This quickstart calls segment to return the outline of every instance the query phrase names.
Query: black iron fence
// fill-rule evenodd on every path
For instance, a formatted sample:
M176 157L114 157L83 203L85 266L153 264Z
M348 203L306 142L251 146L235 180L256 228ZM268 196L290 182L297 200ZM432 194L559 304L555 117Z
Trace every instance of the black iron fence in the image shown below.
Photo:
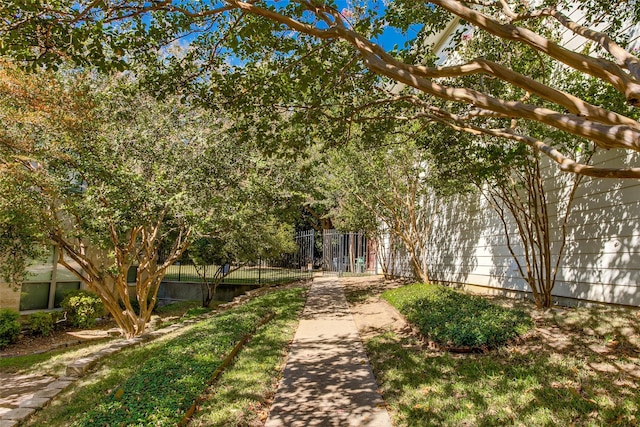
M234 262L224 265L197 265L189 258L188 254L168 268L164 278L164 282L203 282L221 278L220 285L260 285L284 283L311 278L313 273L314 245L314 231L308 231L297 232L294 237L298 250L292 253L284 253L271 258L259 259L255 262Z

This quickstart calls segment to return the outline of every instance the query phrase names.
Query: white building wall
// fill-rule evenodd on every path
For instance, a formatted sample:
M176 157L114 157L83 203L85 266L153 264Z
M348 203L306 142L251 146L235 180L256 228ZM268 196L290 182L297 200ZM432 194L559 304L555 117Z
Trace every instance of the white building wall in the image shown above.
M625 180L603 179L585 177L576 194L572 211L568 221L566 244L553 295L581 300L640 306L640 194L640 180ZM500 291L530 291L508 249L503 224L485 197L478 193L445 203L428 239L431 250L427 257L431 280L481 286ZM460 63L460 58L452 49L453 34L462 31L473 34L469 26L462 27L455 18L443 31L424 40L438 55L438 65L449 65ZM546 187L550 194L549 207L554 218L563 207L563 197L557 193L567 177L545 159ZM591 164L609 167L637 166L640 162L640 154L616 150L598 152ZM562 45L569 49L580 50L588 40L567 31L562 34ZM523 249L512 221L508 224L510 238L517 256L522 257ZM640 26L636 24L625 28L633 47L640 45ZM581 21L581 12L573 8L567 14L574 20ZM554 248L559 248L560 225L555 230ZM602 24L595 29L607 30ZM402 275L409 275L411 271L403 271Z
M566 245L553 295L591 301L640 306L640 180L597 179L585 177L577 191L568 223ZM517 266L508 249L503 224L484 196L477 192L452 201L443 209L429 237L431 249L428 260L432 281L462 283L518 291L529 291L526 283L519 273ZM560 241L560 222L557 217L558 204L562 213L563 199L558 190L567 176L557 171L554 165L547 164L545 186L548 192L552 224L556 224L553 245L557 251ZM605 162L610 166L626 166L635 158L636 165L640 155L618 151L598 153L595 163ZM524 266L523 249L510 214L507 214L509 235L516 254Z

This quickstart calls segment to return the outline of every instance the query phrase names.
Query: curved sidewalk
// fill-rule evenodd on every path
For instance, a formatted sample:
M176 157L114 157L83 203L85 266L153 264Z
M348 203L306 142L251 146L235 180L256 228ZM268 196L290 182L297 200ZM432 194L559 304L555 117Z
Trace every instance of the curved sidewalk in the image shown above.
M344 294L342 286L337 278L317 278L312 285L306 305L292 344L281 382L276 393L265 427L314 426L346 426L391 427L392 425L383 400L377 391L377 385Z

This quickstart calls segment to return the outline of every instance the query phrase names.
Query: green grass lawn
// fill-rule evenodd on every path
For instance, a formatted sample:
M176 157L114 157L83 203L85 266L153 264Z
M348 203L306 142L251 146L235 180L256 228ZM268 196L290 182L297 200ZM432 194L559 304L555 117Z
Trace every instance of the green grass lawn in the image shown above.
M509 425L532 426L602 426L606 425L633 426L638 424L640 402L637 378L633 378L624 372L599 372L591 368L585 360L568 354L562 355L547 351L520 353L516 351L498 351L483 355L452 355L448 353L422 350L414 339L388 334L369 340L366 345L386 402L390 405L397 426L498 426Z
M293 326L302 307L304 298L302 288L274 292L256 298L240 306L222 313L188 328L177 336L160 339L142 347L125 350L104 360L96 371L77 382L50 406L35 415L28 425L37 426L42 425L53 426L134 425L138 426L175 425L184 417L186 410L198 396L217 391L216 383L210 388L207 384L213 372L242 336L253 331L256 324L270 313L276 313L274 320L257 331L255 340L249 344L260 350L253 358L249 357L249 368L261 373L265 370L260 359L266 347L282 355L293 332ZM249 389L240 390L254 397L255 403L244 399L238 404L238 395L231 395L223 402L228 408L234 405L242 411L263 400L259 393L264 393L262 382L254 394ZM268 363L274 367L268 374L274 379L265 383L271 384L279 374L275 366L280 364L274 360ZM229 373L236 368L233 364Z
M0 372L7 373L35 374L59 376L63 376L66 369L67 364L76 359L98 351L105 346L111 339L105 339L103 340L94 340L68 348L62 348L42 353L5 357L0 358Z
M279 379L284 361L284 352L293 336L297 323L295 313L291 312L290 316L282 316L267 324L256 333L252 339L239 354L232 368L224 372L222 376L208 391L204 396L205 400L189 426L244 426L255 425L268 414L269 406L269 398L273 395Z
M537 329L525 341L483 353L455 354L431 348L415 336L389 332L366 339L365 344L379 385L396 426L637 426L640 421L640 332L638 310L585 309L552 311L546 314L537 312L532 304L516 304L535 316ZM355 304L364 299L358 294Z

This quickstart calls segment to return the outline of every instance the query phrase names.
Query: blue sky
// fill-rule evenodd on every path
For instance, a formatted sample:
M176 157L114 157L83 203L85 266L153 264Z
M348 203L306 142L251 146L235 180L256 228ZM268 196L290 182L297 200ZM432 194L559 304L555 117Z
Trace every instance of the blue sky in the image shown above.
M402 34L395 28L388 27L385 31L378 39L374 40L376 42L386 50L392 49L394 45L398 44L398 47L402 48L406 42L415 38L417 33L417 29L410 29L407 34Z
M415 38L419 27L411 28L407 34L403 34L395 28L387 27L382 35L373 40L387 50L392 49L396 45L401 48L403 47L406 42ZM385 8L385 4L393 0L336 0L335 3L338 10L347 9L351 9L353 3L360 4L365 3L369 9L373 8L377 6L382 12Z
M384 31L382 35L372 40L380 45L387 50L393 49L394 45L403 48L406 42L415 39L418 31L422 25L416 25L411 27L406 34L402 34L398 29L391 27L387 27ZM331 2L331 0L325 0L327 3L333 3L338 11L345 11L354 10L357 6L364 7L370 12L376 10L381 17L384 12L387 4L393 0L335 0ZM268 0L268 2L274 6L283 6L289 2L289 0Z
M401 33L397 28L391 27L386 27L381 35L372 40L388 51L393 49L396 44L399 48L403 48L407 42L413 40L416 36L421 26L416 25L409 29L406 34ZM335 0L336 9L340 11L347 10L353 10L353 4L357 4L364 5L370 11L376 9L381 13L383 13L389 0ZM196 36L194 33L181 38L180 44L184 46L188 45ZM281 5L286 4L289 0L269 0L275 5Z

